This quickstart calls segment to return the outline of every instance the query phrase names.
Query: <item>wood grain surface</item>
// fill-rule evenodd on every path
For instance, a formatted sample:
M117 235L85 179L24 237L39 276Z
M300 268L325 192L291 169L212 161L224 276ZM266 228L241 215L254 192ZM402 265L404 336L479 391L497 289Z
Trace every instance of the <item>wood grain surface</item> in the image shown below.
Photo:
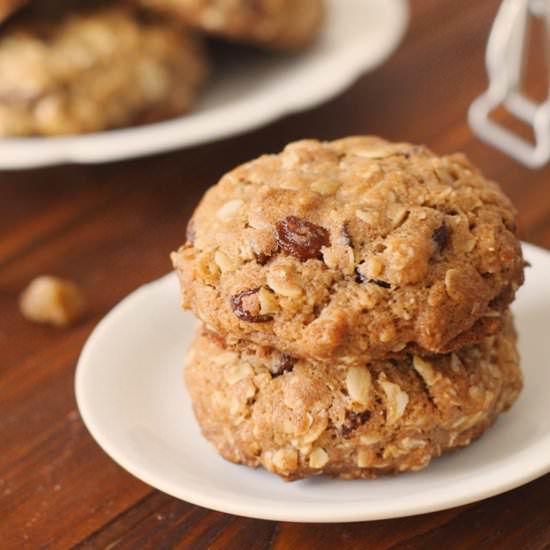
M186 221L203 192L231 167L265 152L277 152L286 142L303 137L334 138L350 134L375 133L393 139L424 143L440 153L462 149L489 175L500 182L519 208L521 235L524 240L550 248L550 167L531 172L476 140L466 124L466 108L486 85L483 56L488 33L499 2L495 0L411 0L412 22L404 43L388 63L360 79L349 91L324 106L287 118L255 132L202 147L149 158L100 166L65 166L32 171L0 173L0 549L81 547L88 549L104 548L281 549L332 548L359 549L416 548L537 549L550 548L550 475L508 493L464 507L416 517L356 524L309 525L251 520L209 511L164 495L127 474L99 449L84 427L76 409L73 390L75 364L83 344L98 320L128 292L170 270L168 254L184 240ZM30 324L21 318L17 303L20 290L35 276L48 272L78 281L92 306L85 320L67 330ZM543 54L541 47L529 68L529 90L535 97L544 93ZM504 113L496 113L500 120L508 121Z

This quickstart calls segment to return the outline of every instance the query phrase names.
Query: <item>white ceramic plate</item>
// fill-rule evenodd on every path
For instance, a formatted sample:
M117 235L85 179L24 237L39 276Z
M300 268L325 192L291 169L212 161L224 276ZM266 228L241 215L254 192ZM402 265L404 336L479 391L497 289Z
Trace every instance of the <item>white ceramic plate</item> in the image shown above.
M0 169L13 169L37 167L65 162L104 162L140 156L208 142L255 128L286 114L311 107L329 99L344 90L361 74L383 62L397 46L403 35L408 18L408 5L406 0L328 0L329 12L320 40L305 53L297 56L279 56L233 48L217 62L213 78L195 111L185 116L165 122L140 127L72 137L46 138L0 139Z
M525 388L518 402L478 441L467 448L436 460L422 472L376 480L344 481L319 477L287 484L264 470L254 470L224 461L201 435L192 413L191 404L182 382L182 367L186 348L193 334L195 322L192 316L180 311L178 286L175 275L171 274L132 293L102 320L86 344L79 361L76 376L76 397L83 420L97 442L115 461L141 480L173 496L209 508L229 513L263 519L314 522L337 522L371 520L418 514L453 507L485 498L514 488L550 471L550 416L548 406L550 383L550 293L548 289L550 253L527 244L524 253L532 266L515 305L525 379Z

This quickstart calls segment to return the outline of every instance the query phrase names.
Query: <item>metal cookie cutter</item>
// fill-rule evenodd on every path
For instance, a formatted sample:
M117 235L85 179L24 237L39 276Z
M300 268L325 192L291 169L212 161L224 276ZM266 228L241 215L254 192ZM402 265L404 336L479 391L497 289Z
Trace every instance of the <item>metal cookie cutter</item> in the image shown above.
M521 91L529 25L532 16L544 17L545 21L547 38L550 31L550 0L503 0L491 31L486 52L486 63L489 80L489 89L471 104L468 115L470 126L480 138L531 168L540 168L550 160L550 89L544 103L537 104L523 95ZM516 117L533 128L535 140L533 144L488 118L490 113L501 104Z

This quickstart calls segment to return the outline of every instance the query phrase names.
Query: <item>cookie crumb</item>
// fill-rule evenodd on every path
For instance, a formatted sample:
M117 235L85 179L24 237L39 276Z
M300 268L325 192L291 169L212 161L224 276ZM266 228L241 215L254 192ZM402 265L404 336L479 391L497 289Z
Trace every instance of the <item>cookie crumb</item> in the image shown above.
M85 301L82 292L73 282L49 275L36 277L21 294L19 305L24 318L30 321L40 323L46 323L61 327L72 324L82 316L85 310Z

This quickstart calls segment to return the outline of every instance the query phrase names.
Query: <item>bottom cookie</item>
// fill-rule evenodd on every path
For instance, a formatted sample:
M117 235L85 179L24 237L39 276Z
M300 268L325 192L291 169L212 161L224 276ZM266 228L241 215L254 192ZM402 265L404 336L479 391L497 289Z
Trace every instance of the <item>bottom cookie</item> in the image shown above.
M239 352L224 350L223 342L204 331L197 336L190 349L185 372L185 381L193 402L195 414L205 436L227 460L255 467L262 466L288 480L323 474L349 479L377 477L384 474L418 470L428 465L431 459L447 451L468 445L488 428L500 413L512 405L523 386L512 320L508 319L504 332L451 354L423 358L412 356L402 360L380 361L352 368L315 364L262 348Z

